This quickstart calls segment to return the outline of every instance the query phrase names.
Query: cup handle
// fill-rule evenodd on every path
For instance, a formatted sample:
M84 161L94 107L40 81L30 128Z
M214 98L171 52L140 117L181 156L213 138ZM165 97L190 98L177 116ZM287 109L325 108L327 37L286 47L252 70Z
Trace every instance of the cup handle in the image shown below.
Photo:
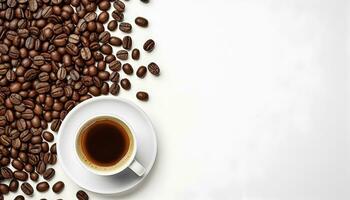
M146 170L145 169L137 160L135 160L130 164L129 168L135 173L139 176L143 176Z

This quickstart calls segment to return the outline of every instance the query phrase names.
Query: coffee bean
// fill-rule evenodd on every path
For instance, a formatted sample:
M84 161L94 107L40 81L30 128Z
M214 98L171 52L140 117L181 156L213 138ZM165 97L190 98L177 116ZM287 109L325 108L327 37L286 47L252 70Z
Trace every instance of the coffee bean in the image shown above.
M42 149L41 150L41 145L40 144L36 144L29 147L29 152L33 154L39 154L40 153Z
M148 25L148 20L145 18L141 17L137 17L135 20L135 24L136 24L141 27L147 27Z
M0 193L3 194L8 194L9 192L9 187L5 184L0 184Z
M24 131L26 128L26 121L24 119L20 119L16 121L16 126L19 131Z
M117 11L113 11L112 13L112 17L117 21L119 22L123 21L124 17L123 13Z
M42 192L44 192L48 190L50 186L49 185L47 182L43 181L43 182L38 183L36 186L37 191Z
M76 45L72 43L68 43L65 48L66 51L69 55L76 56L79 54L79 49Z
M156 63L153 62L148 65L148 69L150 73L156 76L159 76L160 72L160 69Z
M85 192L81 190L79 190L76 194L76 198L77 196L78 200L88 200L89 198L89 197L86 192Z
M124 63L126 64L123 64L122 68L125 74L130 75L134 74L133 73L133 70L132 66L128 63Z
M66 78L67 72L65 68L63 67L62 67L58 69L57 74L57 78L60 80L64 80Z
M111 38L110 36L109 42L111 45L116 46L121 46L123 42L122 41L120 38L113 36Z
M113 3L113 7L115 8L117 12L121 12L121 13L125 11L125 5L122 1L118 0Z
M33 181L37 181L39 177L39 176L36 172L32 172L31 174L30 172L30 179Z
M151 39L148 40L144 43L143 48L145 51L149 52L153 51L153 50L155 46L155 42Z
M111 36L109 32L106 31L102 32L99 36L99 41L102 43L107 43L109 40Z
M59 129L61 124L61 120L57 119L54 119L51 124L51 127L50 127L52 131L57 132L58 132Z
M108 95L109 91L109 86L105 81L102 85L101 90L101 94L106 95Z
M0 171L1 172L1 176L5 179L11 179L13 177L13 173L11 169L7 167L2 167Z
M28 180L28 174L26 172L22 171L15 171L13 174L14 178L15 178L20 181L24 181Z
M19 196L16 196L14 200L25 200L25 198L21 195L17 195Z
M45 180L49 180L53 178L55 174L55 170L53 168L49 168L44 172L43 176Z
M123 43L122 41L123 45L123 48L129 50L132 48L132 38L129 36L125 36L123 39Z
M109 17L109 16L108 12L102 11L99 15L97 21L103 24L104 24L108 21Z
M117 60L113 61L109 64L109 69L113 71L120 71L121 69L121 62Z
M46 165L43 161L39 161L38 166L37 164L37 169L36 170L38 174L43 174L46 170Z
M132 50L132 59L137 60L139 60L140 57L140 53L139 49L136 48Z
M25 109L22 114L22 118L26 120L31 120L34 116L34 114L32 110L30 109Z
M100 51L104 54L108 55L112 54L112 47L110 45L106 44L105 44L101 46Z
M39 55L37 57L36 55L33 59L33 63L34 65L41 66L45 64L45 58L43 56Z
M142 101L148 101L149 97L148 93L140 91L139 93L138 91L136 95L137 99L138 99Z
M80 54L83 60L89 60L91 57L91 52L89 48L87 47L85 47L81 49Z
M110 80L113 82L117 82L118 84L120 76L118 72L114 71L116 72L112 72L110 76Z
M38 94L43 94L49 92L50 90L50 86L48 82L39 82L39 83L35 85L35 88L36 92L40 93Z
M16 159L13 159L11 164L12 164L13 167L18 170L23 170L24 166L24 164L20 161Z
M119 28L122 32L129 33L132 31L132 25L130 23L122 22L121 24L120 22Z
M137 71L136 74L139 78L144 78L145 77L147 72L147 68L144 66L140 66Z
M51 142L54 140L54 136L51 132L47 131L44 131L43 133L43 137L46 141Z
M100 10L105 11L109 10L109 9L111 6L110 2L107 0L103 0L99 2L98 6Z
M19 184L19 183L16 179L12 179L10 182L9 186L9 190L12 192L16 192L18 190Z
M120 89L120 85L119 87L118 83L114 83L110 86L109 90L111 94L116 96L117 94L118 96Z
M120 83L122 88L126 90L130 90L131 86L131 84L129 80L125 78L123 79L122 79Z
M118 22L115 20L111 20L108 24L107 26L108 30L113 31L115 31L118 27ZM0 52L1 50L1 45L0 47ZM5 46L7 47L6 44Z
M21 184L21 188L22 192L26 194L27 195L32 195L34 191L32 187L29 183L26 182Z
M149 3L149 0L141 0L141 2L145 3Z
M22 97L18 94L11 94L10 96L10 100L12 104L17 105L19 105L22 101Z
M5 53L6 55L9 50L8 46L5 44L0 44L0 53L4 55Z
M56 182L53 186L52 189L54 193L58 193L62 192L65 186L65 184L61 181Z
M128 58L128 52L125 50L119 50L116 55L118 59L119 58L121 60L127 60Z

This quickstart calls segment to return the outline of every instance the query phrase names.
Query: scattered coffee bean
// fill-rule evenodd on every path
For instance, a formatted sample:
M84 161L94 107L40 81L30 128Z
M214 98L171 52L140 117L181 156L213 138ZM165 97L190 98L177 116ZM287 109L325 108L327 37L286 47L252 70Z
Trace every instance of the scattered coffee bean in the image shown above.
M55 170L52 168L48 168L43 174L43 176L45 180L49 180L53 178L55 174Z
M58 193L62 192L65 186L65 184L61 181L56 182L53 186L52 189L54 193Z
M5 184L0 184L0 193L3 194L8 194L9 192L9 187Z
M133 70L132 66L128 63L124 63L126 64L123 64L122 68L125 74L130 75L134 74L133 73Z
M132 25L130 23L122 22L121 24L120 22L119 28L122 32L129 33L132 31Z
M78 200L88 200L89 198L89 197L86 192L85 192L81 190L79 190L76 194L76 198L77 196Z
M159 76L160 72L160 69L156 63L153 62L148 65L148 69L150 73L156 76Z
M149 0L141 0L141 2L145 3L149 3Z
M24 196L20 195L16 196L14 200L25 200Z
M126 36L124 37L122 43L123 41L123 48L129 50L132 48L132 38L130 36Z
M34 191L33 188L29 183L25 182L26 183L22 183L21 188L22 192L26 194L27 195L32 195Z
M125 50L119 50L116 55L118 59L119 58L121 60L127 60L128 58L128 52Z
M148 101L149 97L148 93L140 91L139 93L138 91L136 95L137 99L138 99L142 101Z
M111 20L108 24L107 26L108 30L113 31L115 31L118 27L118 22L115 20Z
M145 18L141 17L137 17L135 20L135 24L136 24L141 27L147 27L148 25L148 20Z
M125 78L123 79L122 79L120 83L122 88L126 90L130 90L131 86L131 84L129 80Z
M153 50L155 46L155 42L151 39L148 40L144 43L143 48L145 51L149 52L153 51Z
M145 77L147 72L147 68L144 66L140 66L137 71L136 74L139 78L144 78Z
M139 60L140 57L140 53L139 49L136 48L132 50L132 59L137 60Z
M19 184L18 180L14 179L13 178L10 182L9 186L9 190L12 192L16 192L18 190Z
M119 87L118 83L114 83L110 86L109 90L111 94L115 96L119 94L120 89L120 85Z
M50 186L49 185L48 183L44 181L45 182L41 182L36 185L36 187L37 191L42 192L44 192L48 190Z

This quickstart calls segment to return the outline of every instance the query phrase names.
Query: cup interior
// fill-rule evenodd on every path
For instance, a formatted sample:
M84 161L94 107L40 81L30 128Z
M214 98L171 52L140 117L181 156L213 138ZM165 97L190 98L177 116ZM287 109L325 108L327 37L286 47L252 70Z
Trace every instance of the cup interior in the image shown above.
M131 128L126 122L119 117L113 116L103 115L105 116L97 116L84 122L80 127L76 136L75 144L76 148L76 153L82 165L90 171L98 175L113 175L118 173L122 171L128 167L132 162L136 154L136 142L135 137ZM86 130L95 124L103 120L110 120L119 125L124 129L127 135L129 143L127 150L125 154L120 160L113 164L108 166L99 164L93 161L87 152L83 142L84 138L87 134ZM109 149L103 149L107 151Z

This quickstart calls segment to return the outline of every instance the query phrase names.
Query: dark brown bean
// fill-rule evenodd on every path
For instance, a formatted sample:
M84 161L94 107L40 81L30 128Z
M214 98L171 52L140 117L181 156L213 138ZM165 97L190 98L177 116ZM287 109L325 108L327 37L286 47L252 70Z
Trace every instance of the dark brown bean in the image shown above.
M19 184L19 183L16 179L12 179L10 182L9 186L9 190L12 192L16 192L18 190Z
M147 72L147 68L144 66L140 66L137 71L136 74L139 78L144 78L146 76Z
M0 194L8 194L9 192L9 187L5 184L1 183L0 186Z
M52 168L48 168L43 174L43 176L45 180L49 180L53 178L55 174L55 170Z
M125 78L123 79L122 79L120 83L122 88L126 90L130 90L131 86L131 84L129 80Z
M128 63L124 63L126 64L123 64L122 68L125 74L130 75L134 74L133 73L133 70L132 66Z
M124 44L122 45L124 49L130 50L132 47L132 38L129 36L125 36L123 39L122 43Z
M159 76L160 74L160 69L156 63L153 62L148 65L148 69L150 73L156 76Z
M136 95L137 99L138 99L142 101L148 101L149 97L148 93L141 91L139 93L138 91Z
M32 195L34 191L32 187L29 183L25 182L26 183L22 183L21 188L21 189L23 192L24 193L27 195Z
M11 169L7 167L2 167L1 170L1 176L5 179L11 179L13 177L13 173Z
M128 52L125 50L119 50L116 55L118 59L119 58L121 60L127 60L128 58Z
M109 90L111 94L116 96L117 94L118 96L120 89L120 85L119 87L118 83L114 83L110 86Z
M132 59L137 60L139 60L140 57L140 53L139 49L136 48L132 50Z
M15 171L13 174L13 175L17 180L24 181L28 180L28 174L26 172L22 171Z
M25 200L24 196L20 195L16 196L14 200Z
M118 27L118 22L115 20L111 20L108 24L107 26L108 30L113 31L115 31Z
M41 192L45 192L45 191L49 190L50 187L49 184L45 181L38 183L36 186L37 191Z
M122 44L122 40L118 37L112 36L111 38L110 36L109 42L111 45L116 46L121 46Z
M34 172L30 173L30 179L33 181L37 181L39 177L38 173Z
M121 24L120 22L119 28L122 32L129 33L132 31L132 25L131 24L126 22L122 22Z
M89 198L89 197L86 192L85 192L81 190L79 190L76 194L76 198L77 196L78 200L88 200Z
M135 20L135 24L136 24L141 27L147 27L148 25L148 20L146 18L142 17L137 17Z
M150 39L146 41L143 46L143 49L148 52L152 52L155 46L155 44L154 40Z
M52 131L57 132L58 132L59 129L61 124L61 120L57 119L54 119L52 122L50 127Z

